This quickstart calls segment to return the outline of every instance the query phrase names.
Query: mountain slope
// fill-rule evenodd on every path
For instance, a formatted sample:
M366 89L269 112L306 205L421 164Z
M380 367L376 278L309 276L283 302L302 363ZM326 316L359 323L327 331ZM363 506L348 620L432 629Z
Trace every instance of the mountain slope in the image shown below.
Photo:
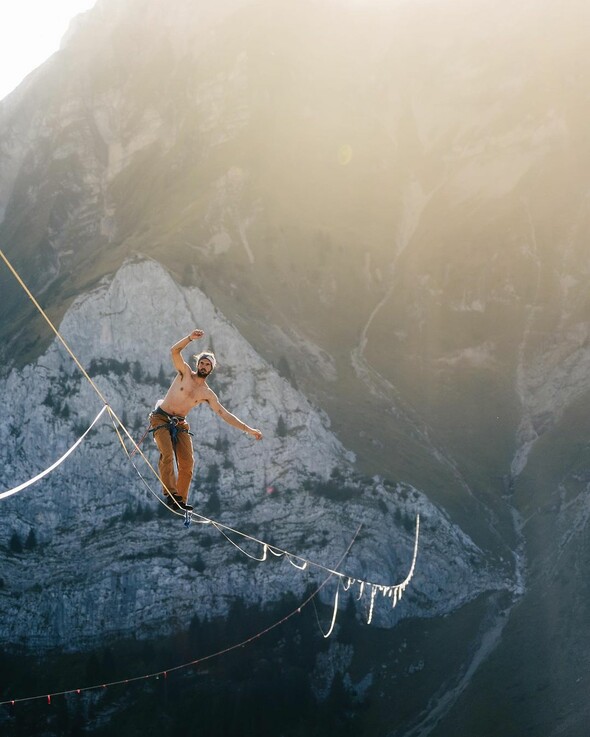
M178 285L207 294L269 368L273 366L329 417L335 437L326 456L305 445L299 453L326 476L339 462L338 442L355 453L357 472L381 475L419 489L457 524L484 555L475 566L500 570L507 601L473 598L470 585L454 602L472 602L439 624L434 640L418 625L412 640L437 662L446 662L448 637L463 625L471 634L453 665L414 670L402 691L417 696L396 731L520 735L524 732L586 734L581 691L585 678L587 525L588 294L589 185L587 3L451 1L382 4L323 0L206 3L102 0L75 24L57 55L0 105L0 233L2 246L57 323L79 296L89 294L136 256L163 264ZM39 364L52 339L9 274L1 269L3 377ZM374 707L375 723L384 724L391 683ZM174 341L177 322L153 337L158 347ZM148 389L136 400L135 419L154 396ZM132 354L132 336L109 361ZM84 356L89 363L105 347L98 342ZM257 487L266 485L258 469L247 476ZM268 421L278 426L279 400Z
M265 441L255 444L202 409L192 414L197 469L192 496L197 508L229 526L323 565L333 566L352 539L360 521L364 528L345 566L348 574L379 583L400 583L406 576L412 559L415 515L422 515L421 572L405 607L376 606L375 622L385 626L413 613L429 616L446 612L488 590L503 590L510 582L457 527L422 495L407 486L352 478L352 458L329 430L327 418L254 352L198 289L178 287L157 263L142 262L123 266L113 280L77 300L62 321L61 332L119 417L139 436L146 424L149 410L164 390L160 376L173 374L166 346L176 340L180 325L207 325L208 345L214 344L220 364L212 380L223 401L239 415L265 428ZM227 614L229 603L238 596L248 603L267 606L292 590L301 597L305 586L322 576L321 569L297 576L289 565L253 565L248 558L234 555L230 544L213 528L186 533L176 518L156 519L159 485L143 462L138 465L149 489L130 465L109 422L103 422L75 453L47 479L3 502L2 539L6 542L0 596L3 612L2 642L43 649L55 647L77 650L115 635L145 637L170 633L194 616L209 617ZM11 373L3 383L3 395L12 397L1 430L4 489L26 480L61 455L100 408L100 400L56 339L36 363ZM250 555L260 559L262 547L231 536ZM27 550L15 551L14 538L34 541ZM157 465L150 437L143 444L153 465ZM452 549L456 568L447 570L445 559ZM358 608L366 617L369 587ZM11 619L8 613L18 600L19 618Z

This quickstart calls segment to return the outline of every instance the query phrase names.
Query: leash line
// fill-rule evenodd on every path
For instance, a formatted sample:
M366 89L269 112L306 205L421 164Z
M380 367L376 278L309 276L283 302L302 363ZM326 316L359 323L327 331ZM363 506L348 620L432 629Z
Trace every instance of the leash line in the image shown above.
M29 289L12 265L2 250L0 248L0 256L15 278L51 329L74 361L76 365L91 385L105 406L108 403L106 399L68 345Z

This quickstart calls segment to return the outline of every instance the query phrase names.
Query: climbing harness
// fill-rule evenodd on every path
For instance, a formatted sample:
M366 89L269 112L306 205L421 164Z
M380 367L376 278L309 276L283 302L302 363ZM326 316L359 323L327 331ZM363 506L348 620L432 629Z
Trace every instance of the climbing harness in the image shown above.
M186 433L193 437L193 433L183 427L179 427L179 425L187 420L184 416L172 415L168 413L160 407L158 407L150 414L150 418L156 415L160 415L167 419L164 423L148 430L148 433L155 434L158 430L166 428L169 432L172 440L173 446L176 446L179 433Z
M173 448L176 449L179 433L186 433L191 436L194 434L186 428L181 426L187 419L183 416L169 414L159 406L150 414L150 419L157 415L162 416L166 421L159 425L148 430L148 433L152 433L154 436L157 431L163 429L167 429L171 437ZM184 509L184 519L183 524L185 528L190 527L191 519L190 509Z

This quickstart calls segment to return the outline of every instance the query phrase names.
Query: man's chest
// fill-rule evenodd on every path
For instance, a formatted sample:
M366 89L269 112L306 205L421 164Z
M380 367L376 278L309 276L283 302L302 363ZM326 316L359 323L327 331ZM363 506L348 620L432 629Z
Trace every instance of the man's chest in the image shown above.
M176 388L180 396L181 396L186 400L190 400L195 404L207 401L209 391L208 388L200 383L196 383L191 377L186 377L179 382Z

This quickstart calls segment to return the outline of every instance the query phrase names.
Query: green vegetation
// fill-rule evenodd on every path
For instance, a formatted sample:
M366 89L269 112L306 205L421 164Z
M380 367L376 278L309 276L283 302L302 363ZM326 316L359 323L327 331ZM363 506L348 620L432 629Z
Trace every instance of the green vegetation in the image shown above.
M277 368L279 375L286 379L296 390L298 387L295 376L292 371L290 366L285 356L281 356L278 361Z
M295 611L299 602L290 595L283 602L262 611L235 599L226 618L203 621L195 614L185 631L153 642L113 642L88 654L56 655L45 660L42 670L37 661L20 653L0 652L0 699L73 689L73 693L52 698L50 706L45 698L8 708L0 717L3 737L38 734L50 737L76 737L80 736L171 737L182 734L227 736L253 734L259 737L300 737L356 736L362 710L340 676L336 676L330 693L323 702L314 697L311 678L317 654L329 646L318 629L313 607L308 607L249 644L206 661L206 657L250 638ZM138 682L78 693L76 689L143 675L147 673L161 674ZM357 627L352 606L340 615L346 642ZM203 659L192 667L163 674L167 667ZM321 617L329 615L319 606Z
M23 552L23 547L21 539L16 531L12 533L9 544L9 551L15 554L19 554Z
M29 551L34 550L37 546L37 540L35 532L32 527L25 542L25 549Z
M276 431L276 435L281 438L287 437L288 433L288 428L284 419L282 415L279 415Z
M111 359L93 358L90 363L88 370L89 375L92 377L99 375L104 375L113 374L120 376L130 373L130 364L128 360L122 362L115 359Z
M339 469L335 468L332 472L330 479L325 481L319 479L310 485L312 493L318 494L327 498L333 501L347 501L359 497L362 493L359 485L352 485L351 480L345 477Z

